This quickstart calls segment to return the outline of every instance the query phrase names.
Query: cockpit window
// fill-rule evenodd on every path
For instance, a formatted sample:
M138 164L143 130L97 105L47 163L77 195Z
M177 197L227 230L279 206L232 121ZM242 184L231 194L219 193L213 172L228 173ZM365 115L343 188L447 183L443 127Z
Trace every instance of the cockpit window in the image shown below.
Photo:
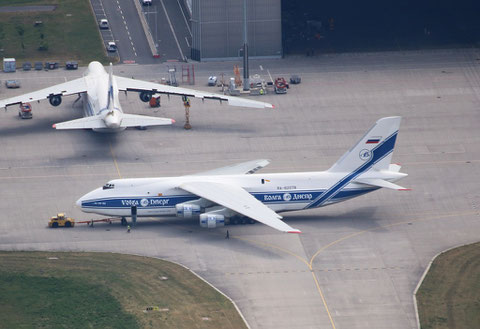
M103 190L109 189L113 189L114 188L114 184L107 183L107 185L106 183L103 187Z

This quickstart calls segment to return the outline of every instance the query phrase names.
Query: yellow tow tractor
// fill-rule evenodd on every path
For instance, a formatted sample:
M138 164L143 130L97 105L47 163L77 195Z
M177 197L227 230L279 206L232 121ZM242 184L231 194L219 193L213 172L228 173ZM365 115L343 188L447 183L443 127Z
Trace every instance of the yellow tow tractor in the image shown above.
M74 227L75 223L75 220L71 218L67 217L66 218L64 213L58 213L57 216L52 217L47 225L51 228L66 227Z

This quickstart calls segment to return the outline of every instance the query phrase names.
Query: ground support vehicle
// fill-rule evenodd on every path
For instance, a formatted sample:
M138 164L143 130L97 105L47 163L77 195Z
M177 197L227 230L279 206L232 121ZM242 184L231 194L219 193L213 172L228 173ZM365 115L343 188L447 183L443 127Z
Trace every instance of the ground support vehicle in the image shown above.
M20 118L25 119L30 119L33 117L32 110L30 103L24 103L20 104L19 112L18 114Z
M57 216L52 217L47 225L51 228L66 227L74 227L75 224L75 220L71 218L67 217L66 217L64 213L58 213Z
M286 94L287 92L288 84L283 77L279 77L275 79L274 83L274 87L275 93L280 94Z

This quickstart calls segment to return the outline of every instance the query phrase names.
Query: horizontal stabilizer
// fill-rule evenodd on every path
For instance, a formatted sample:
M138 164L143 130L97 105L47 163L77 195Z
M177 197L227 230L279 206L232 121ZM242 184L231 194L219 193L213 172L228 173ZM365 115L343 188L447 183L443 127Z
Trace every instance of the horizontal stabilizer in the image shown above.
M378 187L391 189L398 190L411 190L395 184L391 182L378 178L358 178L360 179L356 179L352 182Z
M402 167L398 164L390 164L388 170L394 172L399 172L401 168Z
M91 116L73 120L54 124L52 127L58 130L81 129L96 129L107 128L101 115L97 115L95 116Z
M148 116L129 114L123 113L122 116L121 127L140 127L165 125L169 125L174 124L175 120L167 118L154 117Z

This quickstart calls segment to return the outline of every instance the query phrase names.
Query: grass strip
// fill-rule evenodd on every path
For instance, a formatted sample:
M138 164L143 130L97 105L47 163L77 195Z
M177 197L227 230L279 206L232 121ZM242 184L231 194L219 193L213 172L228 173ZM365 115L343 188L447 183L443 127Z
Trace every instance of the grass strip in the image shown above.
M0 12L0 57L15 57L19 62L30 61L57 61L64 62L68 60L75 60L84 65L93 60L97 60L104 63L109 61L99 32L97 23L94 17L88 0L0 0L0 6L55 5L55 10L49 11Z
M245 328L245 324L231 302L203 281L181 266L161 260L137 256L103 253L6 252L0 252L0 286L2 290L0 297L0 328Z
M421 327L423 329L441 329L446 328L453 329L480 328L480 243L474 244L453 249L442 254L435 259L420 288L417 293L417 301Z

